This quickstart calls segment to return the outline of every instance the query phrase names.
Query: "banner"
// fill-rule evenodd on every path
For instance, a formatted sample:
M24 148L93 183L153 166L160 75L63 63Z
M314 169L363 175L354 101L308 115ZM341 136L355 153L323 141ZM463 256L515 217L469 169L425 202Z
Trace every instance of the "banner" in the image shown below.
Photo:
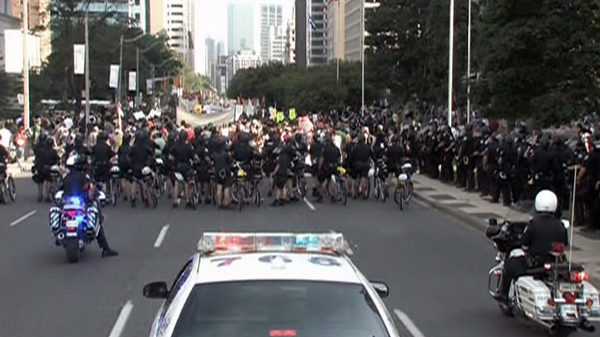
M289 110L289 119L292 121L294 121L296 118L297 117L295 108L293 108Z
M77 75L84 75L85 73L85 45L81 44L75 44L74 47L74 74Z
M110 70L109 87L112 88L118 88L119 69L119 65L112 65L110 66Z
M148 95L152 95L153 91L153 83L152 79L147 79L146 81L146 85L147 93Z
M4 57L5 73L23 73L23 34L21 29L3 29L4 37ZM41 67L41 41L40 37L33 35L28 35L27 41L28 53L28 60L29 68L37 68Z
M283 123L285 119L285 117L283 111L277 111L277 115L276 113L277 119L277 123Z
M136 91L136 72L129 72L129 91Z

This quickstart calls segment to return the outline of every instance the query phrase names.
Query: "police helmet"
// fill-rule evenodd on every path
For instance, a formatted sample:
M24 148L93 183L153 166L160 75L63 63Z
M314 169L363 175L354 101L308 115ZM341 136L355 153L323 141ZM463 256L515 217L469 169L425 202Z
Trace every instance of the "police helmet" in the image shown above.
M535 211L539 213L553 213L556 211L558 202L557 195L556 197L555 193L549 190L542 190L536 195L535 202Z

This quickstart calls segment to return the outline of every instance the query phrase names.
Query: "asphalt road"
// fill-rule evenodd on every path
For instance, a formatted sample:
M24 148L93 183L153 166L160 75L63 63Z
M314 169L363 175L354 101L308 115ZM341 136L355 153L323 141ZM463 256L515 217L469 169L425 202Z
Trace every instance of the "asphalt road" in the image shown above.
M196 211L181 209L173 210L165 198L157 210L138 208L132 209L126 204L106 208L106 234L112 246L121 253L117 258L102 259L97 245L89 246L79 264L67 264L63 249L53 246L48 221L48 204L37 204L34 185L29 178L16 182L19 193L17 204L0 205L0 336L21 337L92 337L147 336L159 302L141 297L143 284L151 281L166 280L169 284L188 256L194 252L196 243L204 230L223 230L326 231L332 229L343 232L355 246L353 260L369 279L386 281L390 288L390 297L385 301L391 313L398 310L404 321L395 316L400 335L411 337L546 336L545 332L520 320L503 317L487 293L487 271L493 263L494 253L492 245L479 233L434 210L414 203L402 213L393 203L362 202L350 200L348 205L315 204L313 209L303 202L280 208L249 208L240 213L236 211L219 211L210 206L202 206Z

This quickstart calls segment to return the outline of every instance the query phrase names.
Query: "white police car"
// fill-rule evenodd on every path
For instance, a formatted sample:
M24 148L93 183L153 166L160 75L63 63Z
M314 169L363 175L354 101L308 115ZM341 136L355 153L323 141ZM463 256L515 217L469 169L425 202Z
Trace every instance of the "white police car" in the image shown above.
M205 233L198 244L198 252L187 261L169 289L165 282L152 282L144 287L144 297L165 299L152 325L150 336L187 337L209 336L214 337L302 337L373 337L398 336L394 323L381 298L388 296L388 289L384 283L370 282L361 274L348 257L351 252L341 233L315 234L261 233Z

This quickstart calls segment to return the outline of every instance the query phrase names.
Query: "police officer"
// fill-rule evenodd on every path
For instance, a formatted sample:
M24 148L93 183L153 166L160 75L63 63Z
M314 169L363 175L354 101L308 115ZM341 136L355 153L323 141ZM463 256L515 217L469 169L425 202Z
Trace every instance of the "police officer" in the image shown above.
M98 244L102 250L102 257L118 256L118 251L112 250L107 241L103 228L103 217L100 212L98 202L96 198L96 193L92 185L90 177L83 171L83 161L81 157L77 156L73 156L67 160L67 166L70 172L64 177L61 189L65 197L74 196L82 196L88 206L88 215L90 223L86 224L92 229L100 226L97 237Z
M526 228L521 239L521 244L526 251L533 268L541 266L547 262L552 261L551 251L553 243L561 243L566 246L569 244L567 231L561 221L555 217L558 204L557 196L551 190L542 190L536 195L535 202L535 208L536 214L530 223ZM501 295L504 300L508 300L508 292L512 281L525 274L527 267L526 259L522 256L515 254L506 260L501 292Z
M107 142L108 136L102 131L97 138L97 142L92 149L91 153L95 169L94 174L96 183L102 183L102 190L106 193L106 184L108 180L110 172L110 163L111 159L115 156L115 154Z

